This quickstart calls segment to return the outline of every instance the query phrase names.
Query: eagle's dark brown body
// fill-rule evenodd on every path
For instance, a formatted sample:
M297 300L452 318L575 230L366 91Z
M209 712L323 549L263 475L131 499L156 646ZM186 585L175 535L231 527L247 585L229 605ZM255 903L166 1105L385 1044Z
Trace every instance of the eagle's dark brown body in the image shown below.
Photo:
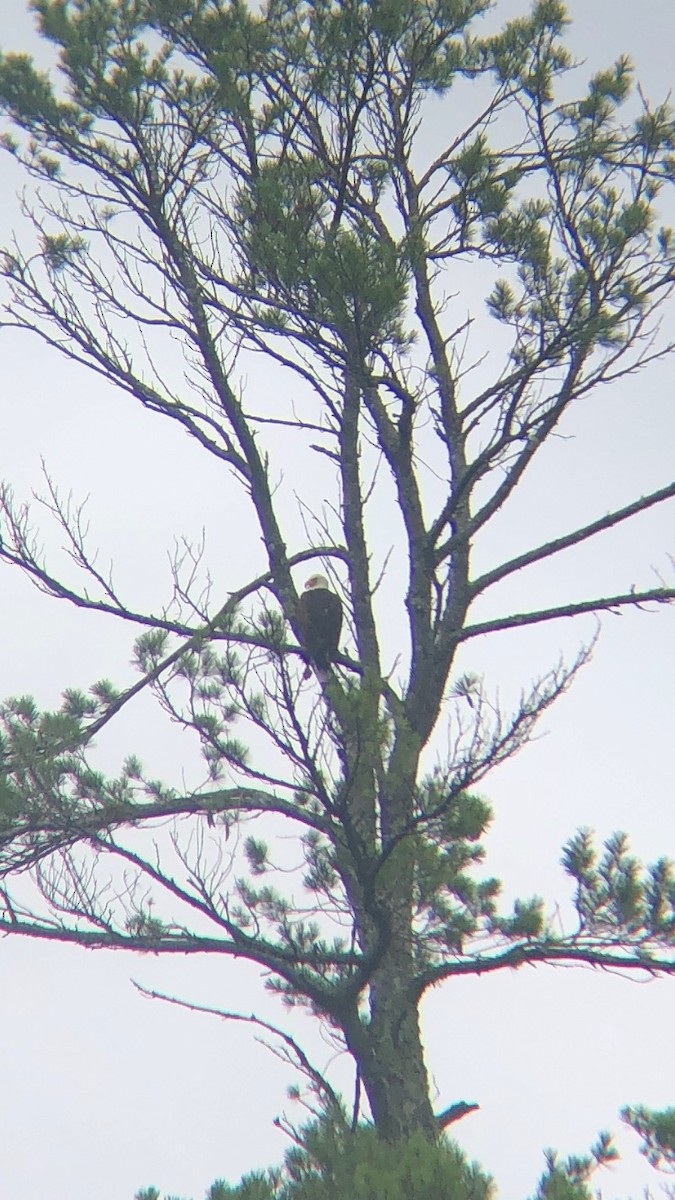
M304 677L308 679L312 666L320 679L325 678L327 670L337 657L342 621L342 605L337 595L329 589L328 582L323 576L313 576L307 582L299 600L298 616L304 645L309 661Z

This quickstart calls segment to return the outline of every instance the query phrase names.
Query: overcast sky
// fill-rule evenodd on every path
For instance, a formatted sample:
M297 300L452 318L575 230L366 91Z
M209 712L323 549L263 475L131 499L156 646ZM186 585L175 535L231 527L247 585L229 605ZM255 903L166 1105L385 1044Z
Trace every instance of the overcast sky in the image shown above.
M129 979L194 1000L258 1013L304 1036L320 1066L333 1056L311 1023L285 1013L264 993L253 968L228 961L166 961L4 939L0 945L0 1198L15 1200L127 1200L147 1184L197 1200L217 1176L235 1182L245 1170L279 1161L287 1143L271 1122L283 1110L294 1115L284 1089L296 1079L243 1029L140 998ZM658 1192L658 1178L638 1155L634 1134L621 1132L617 1112L623 1104L675 1105L674 981L636 981L586 970L523 968L517 972L461 981L434 991L424 1004L424 1032L439 1110L462 1097L482 1107L456 1127L459 1142L496 1178L502 1200L523 1200L534 1191L547 1145L568 1154L586 1151L600 1129L616 1129L623 1162L596 1178L606 1197L639 1197L646 1183ZM543 893L552 908L570 893L558 863L561 844L582 824L606 834L624 828L641 858L675 855L673 727L675 660L675 610L606 617L594 660L546 719L539 740L489 778L484 790L498 813L489 842L488 871L504 878L506 896ZM0 333L0 474L24 497L38 484L41 456L65 488L91 498L92 531L133 595L153 607L167 585L167 553L176 534L197 539L203 525L212 527L215 586L230 587L230 557L246 562L246 526L232 547L233 520L216 471L184 436L22 334ZM658 364L646 374L624 380L576 418L519 505L512 506L502 536L528 543L545 523L572 511L588 518L672 479L675 450L673 364ZM130 654L129 631L43 598L15 573L0 566L0 696L31 692L46 706L57 703L62 687L125 674ZM594 70L628 51L649 96L660 100L671 87L675 16L672 0L571 0L571 47ZM528 580L532 602L566 577L601 589L607 581L648 583L675 555L673 507L652 513ZM479 671L509 693L593 634L592 623L560 623L475 644L465 652L464 669ZM181 769L183 744L160 737L148 712L125 715L101 749L113 761L143 740L144 758L153 773L170 777ZM1 48L36 50L31 18L20 0L0 0ZM0 211L10 212L17 179L11 164L2 163ZM496 11L505 18L526 10L517 0L499 0ZM334 1079L348 1081L348 1065L337 1063Z

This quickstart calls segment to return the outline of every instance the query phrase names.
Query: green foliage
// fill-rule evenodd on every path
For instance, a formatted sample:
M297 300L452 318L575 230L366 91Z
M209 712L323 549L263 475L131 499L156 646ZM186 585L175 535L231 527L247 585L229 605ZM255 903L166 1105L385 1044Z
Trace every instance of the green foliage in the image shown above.
M218 1179L207 1191L206 1200L344 1200L489 1200L494 1194L493 1181L467 1160L459 1148L443 1135L433 1144L419 1134L392 1145L378 1138L372 1126L360 1125L353 1132L340 1112L331 1112L296 1133L296 1143L286 1154L281 1168L248 1172L235 1186ZM600 1195L594 1177L598 1169L616 1162L619 1156L609 1133L601 1133L588 1154L561 1159L554 1150L545 1151L545 1167L532 1200L591 1200ZM642 1152L654 1168L675 1169L675 1109L656 1111L639 1106L622 1110L622 1118L643 1138ZM134 1200L160 1200L159 1192L152 1187L138 1192Z
M634 1129L642 1139L641 1151L653 1167L675 1172L675 1108L660 1110L654 1110L641 1106L623 1108L621 1118Z
M268 864L269 849L267 843L253 837L250 837L245 840L244 850L249 866L253 875L260 875L264 873Z
M160 1191L152 1186L147 1188L141 1189L135 1194L134 1200L161 1200ZM173 1195L167 1195L163 1200L181 1200L180 1197Z
M237 1185L230 1186L225 1181L217 1180L207 1191L206 1200L277 1200L279 1193L278 1188L274 1182L275 1178L274 1173L259 1171L246 1174Z
M618 832L607 839L603 856L599 858L589 830L581 830L565 846L562 861L564 869L577 883L575 904L581 928L585 931L610 932L623 929L635 935L659 936L671 939L675 931L675 866L668 859L661 859L646 869L630 854L627 836Z
M90 766L85 750L90 723L104 719L109 706L114 706L119 693L105 679L93 685L87 693L74 689L65 690L61 707L55 711L41 711L30 696L11 698L0 705L0 869L5 870L33 862L35 858L71 843L91 820L93 832L101 811L131 817L134 805L149 799L167 802L172 792L162 783L148 779L138 758L129 755L118 777L109 777Z
M419 918L425 921L425 961L432 962L436 953L461 948L467 938L476 933L484 919L492 919L495 912L495 899L500 890L499 882L492 878L477 880L470 874L471 869L484 859L484 851L479 840L491 822L492 810L483 799L469 792L450 793L442 772L436 771L422 781L418 793L419 810L428 818L427 833L418 837L415 844L415 878L416 902Z
M354 330L365 353L377 339L404 344L401 322L409 275L403 249L384 237L375 242L365 221L346 231L331 230L331 213L322 189L323 166L319 160L305 159L300 162L265 163L249 185L241 187L238 198L238 223L243 242L245 275L260 287L270 287L284 296L287 302L303 308L311 306L316 316L342 332Z
M54 273L64 269L71 264L76 257L86 254L87 244L83 238L76 238L63 234L51 236L46 236L43 240L42 251L46 262ZM58 172L58 163L54 162L54 172ZM43 156L43 164L46 170L46 161Z
M348 1196L354 1200L425 1200L432 1196L437 1200L488 1200L492 1190L491 1182L476 1166L469 1164L460 1150L444 1139L432 1144L419 1133L393 1147L380 1139L372 1127L361 1126L354 1133L336 1124L319 1124L304 1131L303 1145L292 1149L286 1154L285 1167L288 1182L281 1194L284 1200L331 1200L337 1196Z
M371 1126L359 1126L353 1133L342 1119L330 1117L309 1125L302 1130L298 1144L287 1151L282 1170L247 1174L236 1187L218 1180L207 1193L207 1200L339 1200L431 1200L488 1200L492 1193L492 1183L456 1146L443 1137L433 1144L418 1134L394 1146L381 1140Z
M161 920L152 915L150 909L145 909L128 916L125 923L126 930L133 938L153 942L171 935L171 927Z
M534 897L525 901L517 899L514 903L511 917L500 917L493 919L493 928L501 933L513 937L536 938L541 936L544 932L546 924L544 913L544 901L539 897Z
M529 16L515 19L507 23L502 32L481 44L484 57L503 82L516 82L525 94L542 97L545 101L551 101L553 92L553 82L556 76L570 66L570 56L558 39L569 21L564 4L556 0L538 0L533 5ZM536 45L535 54L530 53L532 45Z
M555 1151L545 1151L546 1169L539 1182L534 1200L593 1200L594 1194L590 1187L592 1176L598 1168L609 1164L619 1157L609 1134L602 1132L587 1156L571 1156L565 1160L560 1160Z

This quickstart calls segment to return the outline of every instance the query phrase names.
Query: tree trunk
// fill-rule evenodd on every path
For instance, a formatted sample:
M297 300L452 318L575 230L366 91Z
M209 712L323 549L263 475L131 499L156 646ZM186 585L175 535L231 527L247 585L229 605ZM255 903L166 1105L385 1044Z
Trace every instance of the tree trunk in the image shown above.
M416 845L406 834L413 820L415 788L421 745L420 736L403 720L399 725L385 780L380 780L377 807L374 794L379 748L362 709L358 711L355 735L350 729L348 738L350 777L344 825L352 830L359 845L354 856L348 844L340 866L343 882L354 911L359 945L377 963L368 982L369 1017L355 1013L343 1027L349 1049L357 1062L376 1128L381 1138L395 1143L420 1129L432 1140L438 1132L429 1097L429 1083L420 1035L414 954L413 895ZM367 715L372 724L376 720L379 686Z
M418 1007L410 985L408 972L401 974L400 965L389 961L374 974L370 989L370 1021L358 1021L356 1028L346 1031L348 1045L358 1063L376 1129L384 1140L396 1142L421 1129L432 1140L438 1131L429 1096L429 1080L425 1064L419 1024Z

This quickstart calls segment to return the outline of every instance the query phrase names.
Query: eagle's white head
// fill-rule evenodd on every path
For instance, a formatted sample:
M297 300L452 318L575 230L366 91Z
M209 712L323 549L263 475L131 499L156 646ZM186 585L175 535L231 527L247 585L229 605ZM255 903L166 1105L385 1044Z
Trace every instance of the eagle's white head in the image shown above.
M317 589L321 589L330 590L330 585L328 579L319 573L310 577L305 584L304 590L309 591Z

